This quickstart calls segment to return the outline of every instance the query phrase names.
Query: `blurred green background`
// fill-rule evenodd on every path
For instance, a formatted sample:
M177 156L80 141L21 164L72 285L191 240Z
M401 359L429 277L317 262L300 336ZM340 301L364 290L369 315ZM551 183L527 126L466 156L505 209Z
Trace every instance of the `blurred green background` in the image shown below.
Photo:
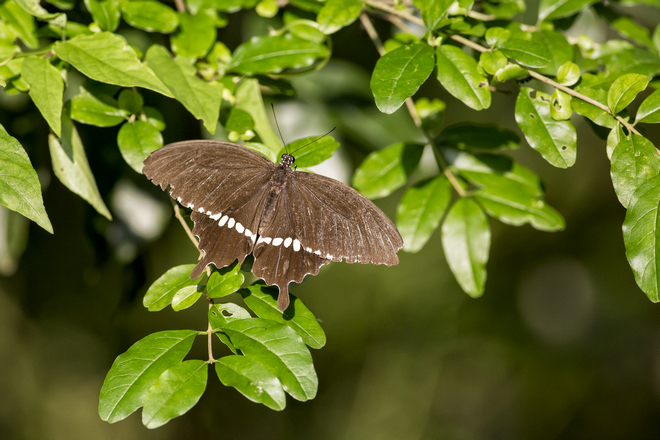
M55 230L54 236L5 209L0 212L0 439L136 439L269 438L304 439L573 439L660 438L660 310L637 288L625 257L620 227L625 215L612 189L604 143L579 116L573 120L578 129L578 161L570 170L554 169L524 143L512 156L543 177L549 203L566 217L567 229L558 233L543 233L526 226L515 228L490 220L493 236L485 296L475 301L461 291L444 261L439 233L417 254L400 253L400 264L392 268L334 263L292 288L320 319L329 341L324 349L312 351L320 383L317 398L304 404L291 399L282 413L252 403L211 375L205 395L189 413L152 432L141 425L140 412L112 426L98 419L98 392L114 358L147 333L169 329L206 329L206 308L204 301L185 311L149 313L142 305L142 297L150 283L173 265L195 262L198 254L173 216L167 195L125 164L116 147L116 130L78 125L100 192L116 218L109 223L52 176L47 148L47 127L26 96L8 96L0 92L0 123L24 145L43 183L45 204ZM347 181L368 152L420 136L403 108L390 117L377 112L369 88L369 73L378 55L357 23L333 36L334 60L317 73L292 78L298 97L264 96L267 103L273 102L286 140L321 134L333 127L342 147L319 171ZM489 111L473 112L430 81L417 94L446 101L445 125L466 121L493 123L518 131L513 116L516 85L495 96ZM146 103L161 110L168 125L164 133L166 143L203 137L201 126L179 103L143 90ZM230 48L279 24L277 18L265 20L252 11L233 15L219 36ZM578 19L568 35L588 34L600 42L613 36L587 12ZM147 45L165 38L127 30L120 32L134 45ZM438 172L431 155L426 154L412 181ZM638 20L650 27L660 20L659 10L642 7ZM377 203L393 218L403 190ZM71 75L66 96L73 96L84 78ZM204 359L206 342L199 339L191 355ZM536 9L530 3L523 22L532 24ZM660 130L645 133L655 145L660 145ZM376 27L384 39L392 29L380 21ZM216 358L228 350L216 344Z

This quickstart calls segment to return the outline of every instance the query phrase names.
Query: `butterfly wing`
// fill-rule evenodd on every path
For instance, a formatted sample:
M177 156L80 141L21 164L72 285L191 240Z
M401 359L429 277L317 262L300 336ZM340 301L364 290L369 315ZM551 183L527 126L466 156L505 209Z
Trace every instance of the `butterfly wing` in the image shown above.
M314 275L318 274L320 267L330 262L330 260L306 251L302 246L297 236L294 226L293 218L295 211L287 190L284 190L278 197L273 218L268 227L262 230L253 252L255 258L253 266L253 274L261 278L269 285L277 285L280 291L278 299L278 308L283 311L289 306L288 286L290 282L300 283L306 275L310 274Z
M218 267L224 267L237 259L242 262L256 240L256 232L264 201L269 188L268 184L275 168L274 164L260 154L238 145L215 141L185 141L168 145L152 153L145 161L144 174L163 189L170 185L170 194L183 205L193 209L191 219L196 223L192 233L200 237L199 249L204 251L205 255L192 272L192 278L198 278L208 264L213 263Z
M397 251L403 247L403 241L392 221L372 202L357 191L338 181L322 175L296 171L293 175L287 192L291 201L293 230L305 249L333 261L340 261L381 264L390 266L398 263Z

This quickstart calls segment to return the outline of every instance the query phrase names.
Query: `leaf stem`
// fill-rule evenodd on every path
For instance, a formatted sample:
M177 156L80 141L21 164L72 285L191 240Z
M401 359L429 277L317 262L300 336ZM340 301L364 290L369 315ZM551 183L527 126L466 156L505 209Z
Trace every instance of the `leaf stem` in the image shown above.
M542 82L552 86L576 98L595 106L611 115L630 131L636 134L641 134L629 122L612 112L609 107L582 94L568 87L564 86L537 72L527 69L532 77ZM424 26L423 20L404 10L400 10L389 5L376 0L365 0L365 3L370 6L400 17L411 22ZM490 50L466 38L459 35L449 35L448 37L479 52L485 52Z
M196 239L182 215L181 215L179 206L175 202L171 200L173 206L174 214L184 229L189 238L196 248L198 248L199 243L197 239Z
M183 13L187 12L184 0L174 0L175 5L178 12Z

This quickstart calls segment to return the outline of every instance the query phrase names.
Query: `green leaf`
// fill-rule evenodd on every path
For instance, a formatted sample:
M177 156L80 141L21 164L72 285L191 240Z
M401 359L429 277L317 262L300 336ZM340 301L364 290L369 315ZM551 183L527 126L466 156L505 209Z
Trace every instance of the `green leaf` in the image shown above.
M300 151L295 154L295 165L305 168L317 165L330 158L334 152L339 148L339 144L332 136L326 136L315 142L318 136L310 136L312 137L301 138L287 145L288 151L294 152L301 147ZM277 154L279 159L283 154L287 152L284 148Z
M256 6L255 10L260 17L271 18L278 14L279 6L275 0L261 0Z
M20 39L26 46L32 49L39 47L39 41L35 33L35 21L33 17L17 4L11 1L6 1L0 5L0 17L17 32Z
M571 105L571 96L556 88L551 97L550 108L550 114L552 119L560 121L570 119L573 111Z
M482 4L484 11L488 14L494 15L498 18L506 19L510 19L519 13L526 11L526 4L524 0L501 0L494 3L486 2Z
M84 86L80 88L79 94L72 98L70 115L73 120L86 124L102 127L111 127L119 124L123 122L128 118L128 114L124 111L109 103L114 101L110 96L97 93L93 93L89 91Z
M571 103L573 110L580 115L588 118L598 125L609 128L613 128L617 122L613 116L607 112L589 103L580 99L573 99ZM602 104L607 105L607 91L586 87L577 86L574 90Z
M47 59L39 57L28 57L23 61L22 76L30 86L29 95L53 131L57 136L61 136L61 118L63 102L64 83L58 69L51 65Z
M144 101L141 95L136 91L128 89L123 89L120 94L117 101L119 108L126 111L129 114L138 114L142 109Z
M179 25L179 19L177 13L171 8L157 1L125 1L120 3L122 15L125 21L132 26L138 28L151 32L170 33L174 31Z
M536 97L531 99L532 88L522 87L516 101L515 114L516 121L523 132L530 146L539 152L548 162L557 167L564 168L572 166L576 159L576 131L570 121L555 121L550 114L550 97L544 93L536 92Z
M142 422L148 429L154 429L165 424L170 420L184 414L197 404L205 390L208 376L208 362L201 360L188 360L173 366L164 371L148 391L144 399L144 407L142 415Z
M417 252L422 249L438 226L443 215L451 199L451 193L449 183L446 177L442 174L433 178L422 181L409 188L404 195L397 209L396 225L404 241L403 249L408 252Z
M315 60L328 57L330 53L325 45L301 39L291 34L275 36L266 36L254 37L249 41L240 45L234 52L231 60L227 67L227 71L250 75L261 73L278 73L288 68L297 69L313 65Z
M469 107L476 110L482 110L490 107L491 101L491 95L487 79L478 72L477 63L474 59L466 54L458 47L446 45L442 45L436 49L437 73L437 78L446 90Z
M458 149L491 150L517 149L520 143L520 138L516 133L493 124L460 123L448 127L443 130L439 139L441 145L447 145Z
M630 104L641 91L645 90L648 84L652 78L648 76L633 73L622 76L616 79L610 88L608 94L608 106L615 114L621 111Z
M499 27L492 27L487 30L485 34L485 38L488 45L493 48L497 48L501 46L504 42L510 38L511 34L510 30Z
M462 289L472 297L479 297L483 294L486 278L486 266L490 244L490 231L486 215L475 201L469 198L461 198L451 207L442 225L442 239L443 247L447 261L451 270Z
M420 9L423 21L429 31L435 30L447 16L447 12L452 4L454 0L414 0L414 4Z
M238 133L244 133L249 130L253 130L255 124L253 119L251 115L247 112L243 110L234 107L231 110L229 116L227 120L224 124L225 128L229 131L234 131Z
M446 104L442 101L438 99L434 99L431 101L424 97L416 101L415 104L416 111L422 122L422 127L425 131L430 132L435 130L441 127L444 119L444 111L446 108Z
M277 306L277 299L279 291L277 288L265 286L263 283L259 282L239 291L241 294L247 306L260 318L268 319L291 327L302 339L307 345L318 350L326 344L326 336L313 313L296 297L290 294L291 302L292 305L284 312L280 311Z
M625 135L622 129L622 125L618 122L617 122L614 128L610 132L607 137L606 147L606 151L608 159L611 160L612 155L615 148L621 141L625 136Z
M344 27L348 26L356 20L362 11L362 0L327 0L321 9L317 17L317 21L319 25L320 30L327 35L332 34Z
M209 322L213 330L217 332L230 322L243 319L251 319L252 317L247 310L233 303L218 303L212 305L208 313ZM227 337L221 333L216 333L220 339L230 347L235 354L236 352L235 348Z
M653 45L656 51L660 53L660 24L657 24L655 28L652 37Z
M158 131L164 131L166 127L163 116L157 109L148 106L144 106L143 109L144 114L148 123L155 127Z
M508 64L507 66L497 71L494 75L494 80L501 83L514 79L522 79L530 76L527 70L516 64Z
M231 265L214 271L211 275L206 286L209 298L220 298L233 293L240 289L244 281L244 275L241 273L239 264L236 262Z
M142 87L172 97L171 93L152 71L138 60L136 52L128 46L120 36L107 32L90 35L81 35L65 42L57 42L53 47L57 55L63 60L71 64L83 74L93 79L104 83L117 85L125 87Z
M183 104L186 109L198 119L203 121L204 125L209 132L213 134L216 128L218 119L223 87L222 84L214 81L208 82L196 76L196 69L182 59L178 58L174 60L163 46L153 44L146 53L146 60L148 65L169 89L177 100Z
M568 61L563 64L559 67L557 74L557 81L561 84L567 86L571 86L575 84L580 78L580 68L574 62Z
M641 185L631 198L623 226L623 234L627 259L633 271L638 286L644 291L651 301L656 302L660 301L660 275L658 255L660 251L660 240L659 215L658 210L660 202L660 176L656 176Z
M85 6L92 16L92 18L102 31L114 32L117 28L119 24L121 16L119 4L119 0L84 0Z
M265 156L274 163L278 161L278 155L271 149L267 146L263 144L259 143L254 143L250 142L244 144L244 146L253 150Z
M534 32L529 34L530 40L545 48L547 53L550 57L550 62L543 68L539 69L539 72L545 75L556 75L560 67L567 62L572 61L574 57L575 51L574 47L570 44L565 36L559 32L548 30L543 30L540 32Z
M129 122L124 123L119 131L117 138L117 144L124 160L138 173L142 173L143 161L154 151L163 146L163 139L161 133L152 125L145 121L139 120L131 123Z
M98 212L110 220L113 218L104 203L99 192L93 175L88 163L83 144L73 123L68 115L68 110L62 114L62 135L59 139L53 135L49 134L49 146L54 173L67 188L82 198L95 208Z
M318 387L318 379L313 366L311 354L300 336L288 326L266 319L254 318L233 321L227 324L223 329L236 347L248 356L253 356L275 374L281 382L284 390L297 400L304 401L314 398Z
M552 55L548 50L546 46L538 43L538 42L512 38L503 42L499 49L508 57L514 59L524 66L532 68L540 68L548 66L552 60Z
M412 96L426 80L433 70L434 65L433 50L429 45L422 43L417 43L400 47L386 54L379 59L374 69L370 85L377 106L382 113L391 114L404 104L406 99Z
M247 111L252 117L255 124L254 129L263 143L271 149L273 153L277 153L281 147L280 141L273 131L267 116L259 87L259 82L255 79L245 79L237 86L235 95L236 99L235 108L241 109Z
M555 231L565 228L565 223L563 217L558 213L543 200L543 191L539 179L534 173L505 156L485 154L474 156L461 151L452 161L452 165L457 169L461 176L480 189L473 194L488 214L507 224L517 226L529 223L536 229L546 231Z
M99 414L102 420L112 423L122 420L127 417L144 404L145 397L150 388L159 378L164 371L173 366L180 363L189 351L197 332L190 330L180 330L176 331L164 331L151 334L132 345L126 352L117 357L106 377L100 394L99 405Z
M25 11L37 18L44 21L49 21L54 20L60 17L65 16L63 13L50 13L40 5L39 0L14 0L18 5L22 7Z
M199 280L191 280L190 278L192 269L196 266L193 264L187 264L173 267L160 277L150 286L143 299L143 305L150 311L159 311L170 305L175 294L184 287L196 285Z
M487 51L481 53L479 63L488 74L494 75L497 71L506 67L508 62L507 58L498 49L493 51Z
M369 154L355 172L352 185L365 196L372 199L385 197L406 184L408 176L415 170L421 158L424 149L423 145L410 143L399 143Z
M214 21L212 17L204 13L199 13L196 15L191 15L187 13L179 13L180 28L171 36L171 46L174 53L180 56L192 58L202 58L206 55L213 45L216 39L217 34Z
M217 360L215 364L216 372L223 385L233 387L250 400L254 402L263 404L272 409L279 411L284 409L286 404L286 398L280 381L276 375L254 358L249 356L226 356Z
M656 123L660 122L660 89L655 91L644 100L639 107L636 117L636 122L652 123Z
M639 44L653 49L653 42L651 38L649 30L645 27L640 25L631 17L626 15L622 15L621 13L601 4L596 4L594 8L598 14L606 20L619 34L632 40Z
M574 14L580 11L587 6L595 2L595 0L541 0L539 8L539 21L556 19L566 17Z
M614 149L611 159L611 176L615 191L619 200L624 207L628 207L634 193L644 182L660 174L660 156L657 150L649 140L641 136L633 134L631 138L626 137L622 137Z
M200 286L188 286L181 289L176 293L172 299L172 309L175 311L180 311L188 308L195 304L200 297L203 293L203 288L200 288Z
M43 204L41 189L37 174L33 167L27 154L18 141L13 137L9 135L2 125L0 125L0 170L0 204L11 210L15 211L33 221L47 231L53 234L53 229Z

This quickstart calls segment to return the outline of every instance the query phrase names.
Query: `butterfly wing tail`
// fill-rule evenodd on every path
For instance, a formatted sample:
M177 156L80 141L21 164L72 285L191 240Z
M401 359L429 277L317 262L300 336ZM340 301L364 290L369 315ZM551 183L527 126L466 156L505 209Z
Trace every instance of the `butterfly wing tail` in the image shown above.
M285 286L280 288L279 290L278 303L277 301L278 309L281 311L285 311L288 307L290 303L290 299L288 291L288 283L286 283Z

